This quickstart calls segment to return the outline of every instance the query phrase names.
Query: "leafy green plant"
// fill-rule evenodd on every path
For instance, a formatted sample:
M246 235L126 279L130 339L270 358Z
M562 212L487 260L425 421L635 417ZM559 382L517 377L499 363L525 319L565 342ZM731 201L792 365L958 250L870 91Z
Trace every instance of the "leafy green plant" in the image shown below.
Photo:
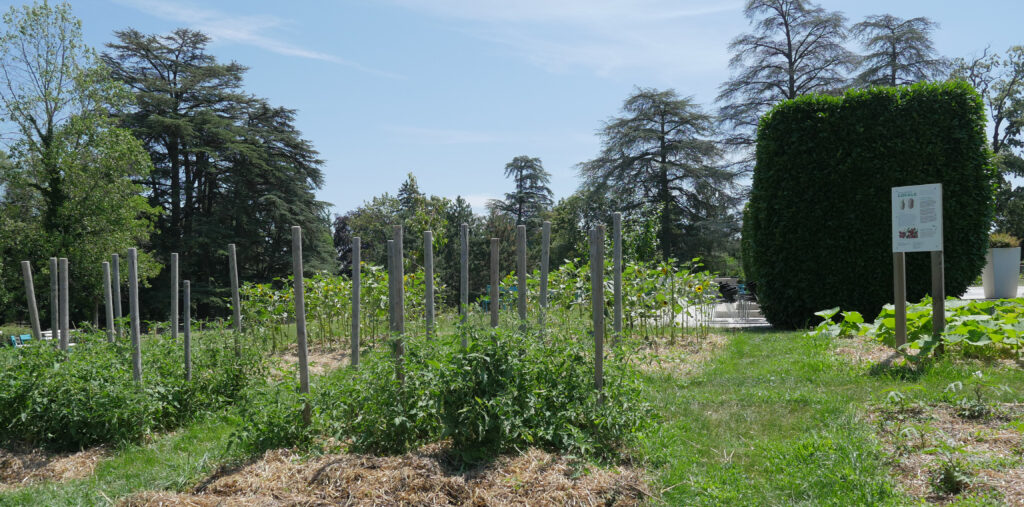
M974 479L974 471L962 455L967 453L966 446L951 440L946 439L939 441L936 446L925 450L925 454L933 454L939 456L939 464L931 470L929 480L934 491L943 494L958 494L971 486Z

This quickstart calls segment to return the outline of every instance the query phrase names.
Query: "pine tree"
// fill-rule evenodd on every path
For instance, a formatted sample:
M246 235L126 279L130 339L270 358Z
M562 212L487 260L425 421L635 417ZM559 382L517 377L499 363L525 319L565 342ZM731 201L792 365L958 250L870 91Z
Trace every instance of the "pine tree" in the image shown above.
M550 181L550 173L545 170L539 158L524 156L516 157L504 167L504 175L514 181L515 191L505 194L505 200L494 202L494 207L513 218L516 225L535 225L538 220L544 212L550 209L553 203L553 194L548 185Z
M860 86L880 85L885 86L897 86L931 79L939 75L946 65L944 60L938 57L931 41L930 34L938 25L924 16L907 20L886 14L869 16L863 21L852 26L852 33L860 39L868 53L860 58L861 71L855 79L856 84Z

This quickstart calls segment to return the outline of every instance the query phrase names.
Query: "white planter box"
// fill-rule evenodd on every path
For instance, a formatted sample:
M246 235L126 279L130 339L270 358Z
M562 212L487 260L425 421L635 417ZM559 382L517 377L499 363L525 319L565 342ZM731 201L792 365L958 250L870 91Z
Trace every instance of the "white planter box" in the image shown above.
M1015 298L1017 294L1017 286L1020 273L1021 247L1013 248L989 248L987 255L987 263L982 274L984 293L985 299L1002 299Z

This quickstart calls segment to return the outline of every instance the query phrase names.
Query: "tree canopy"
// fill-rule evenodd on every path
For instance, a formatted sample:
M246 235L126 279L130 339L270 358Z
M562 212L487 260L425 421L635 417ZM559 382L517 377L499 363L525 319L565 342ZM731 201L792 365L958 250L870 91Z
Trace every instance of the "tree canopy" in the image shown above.
M891 86L910 84L939 76L945 65L945 61L937 55L931 40L931 33L938 25L924 16L910 19L902 19L889 14L869 16L863 21L852 26L852 33L860 39L867 53L861 57L859 63L860 72L854 80L860 86L880 85Z

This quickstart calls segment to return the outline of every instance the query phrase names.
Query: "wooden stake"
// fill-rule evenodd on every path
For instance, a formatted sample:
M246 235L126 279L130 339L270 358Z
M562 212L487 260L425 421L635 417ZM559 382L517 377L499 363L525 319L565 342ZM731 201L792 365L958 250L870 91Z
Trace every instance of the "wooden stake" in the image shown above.
M593 330L595 346L595 388L598 392L599 400L603 399L603 358L604 336L604 312L603 253L604 227L600 225L591 231L591 265L592 307Z
M491 253L490 274L491 282L489 307L490 305L490 324L493 329L499 326L499 308L500 304L499 293L499 242L498 238L490 238Z
M298 353L299 379L300 383L299 393L309 395L308 355L306 329L306 315L304 305L304 287L302 251L302 238L301 227L292 225L293 286L294 290L294 302ZM307 400L303 413L303 421L307 426L311 421L311 408Z
M107 332L108 342L113 343L115 339L114 320L114 314L112 296L110 262L102 262L103 277Z
M468 224L464 223L460 225L460 312L462 324L466 324L468 319L469 271L468 267L469 261L469 229ZM461 340L462 350L468 349L468 339L466 333L463 331Z
M241 332L241 315L239 291L239 280L237 262L236 248L235 244L229 244L229 271L232 294L234 337L234 343L236 358L241 356L239 341L239 335Z
M183 289L184 337L184 351L185 381L192 381L192 366L191 343L191 307L190 303L191 295L190 280L183 280Z
M400 225L393 226L396 269L397 290L396 295L396 329L399 334L405 334L404 307L404 258L403 235L403 227ZM404 355L404 345L401 346L402 352Z
M30 261L22 261L21 263L26 291L26 295L32 332L34 340L41 340L41 329L36 301L31 265Z
M431 338L434 326L434 289L433 278L434 274L433 251L433 240L432 231L424 231L424 238L425 300L426 335L427 339Z
M613 213L613 259L614 309L613 332L614 330L613 342L613 346L617 343L622 332L623 309L622 302L622 243L621 220L621 213Z
M120 280L121 271L119 261L119 255L115 253L112 256L111 270L112 268L112 282L115 323L115 331L117 339L123 338L123 331L120 322L123 317L122 306L122 300Z
M517 308L522 330L525 331L526 327L527 303L527 276L526 272L527 266L526 235L526 229L525 225L518 225L516 233L517 267Z
M172 340L176 342L178 338L179 320L178 322L179 310L178 306L179 298L179 253L172 253L171 256L171 313L170 317L171 333Z
M51 337L54 341L58 339L60 322L59 317L59 300L58 261L56 257L49 258L50 278L50 307L51 333Z
M933 335L938 339L944 330L945 324L945 314L944 261L944 256L943 251L931 251L932 283L933 313ZM944 350L943 342L940 341L936 352L941 354Z
M893 252L894 289L895 323L895 338L894 343L897 348L905 344L907 335L906 312L906 289L905 266L905 252Z
M551 225L550 221L544 221L542 228L542 241L541 262L540 285L539 303L541 308L539 319L540 327L543 333L548 303L548 276L550 257L550 241Z
M351 347L350 366L357 367L359 363L360 343L360 317L361 249L361 241L360 237L354 237L352 241L352 285L351 302L352 308Z
M60 312L60 337L59 346L60 350L67 351L69 344L70 323L69 306L69 285L68 262L68 258L58 258L59 270L60 300L59 306Z
M133 364L133 378L135 382L142 383L142 375L141 342L138 290L138 275L137 252L135 248L128 249L129 259L129 302L131 326L130 325L131 340L133 348L132 356Z

